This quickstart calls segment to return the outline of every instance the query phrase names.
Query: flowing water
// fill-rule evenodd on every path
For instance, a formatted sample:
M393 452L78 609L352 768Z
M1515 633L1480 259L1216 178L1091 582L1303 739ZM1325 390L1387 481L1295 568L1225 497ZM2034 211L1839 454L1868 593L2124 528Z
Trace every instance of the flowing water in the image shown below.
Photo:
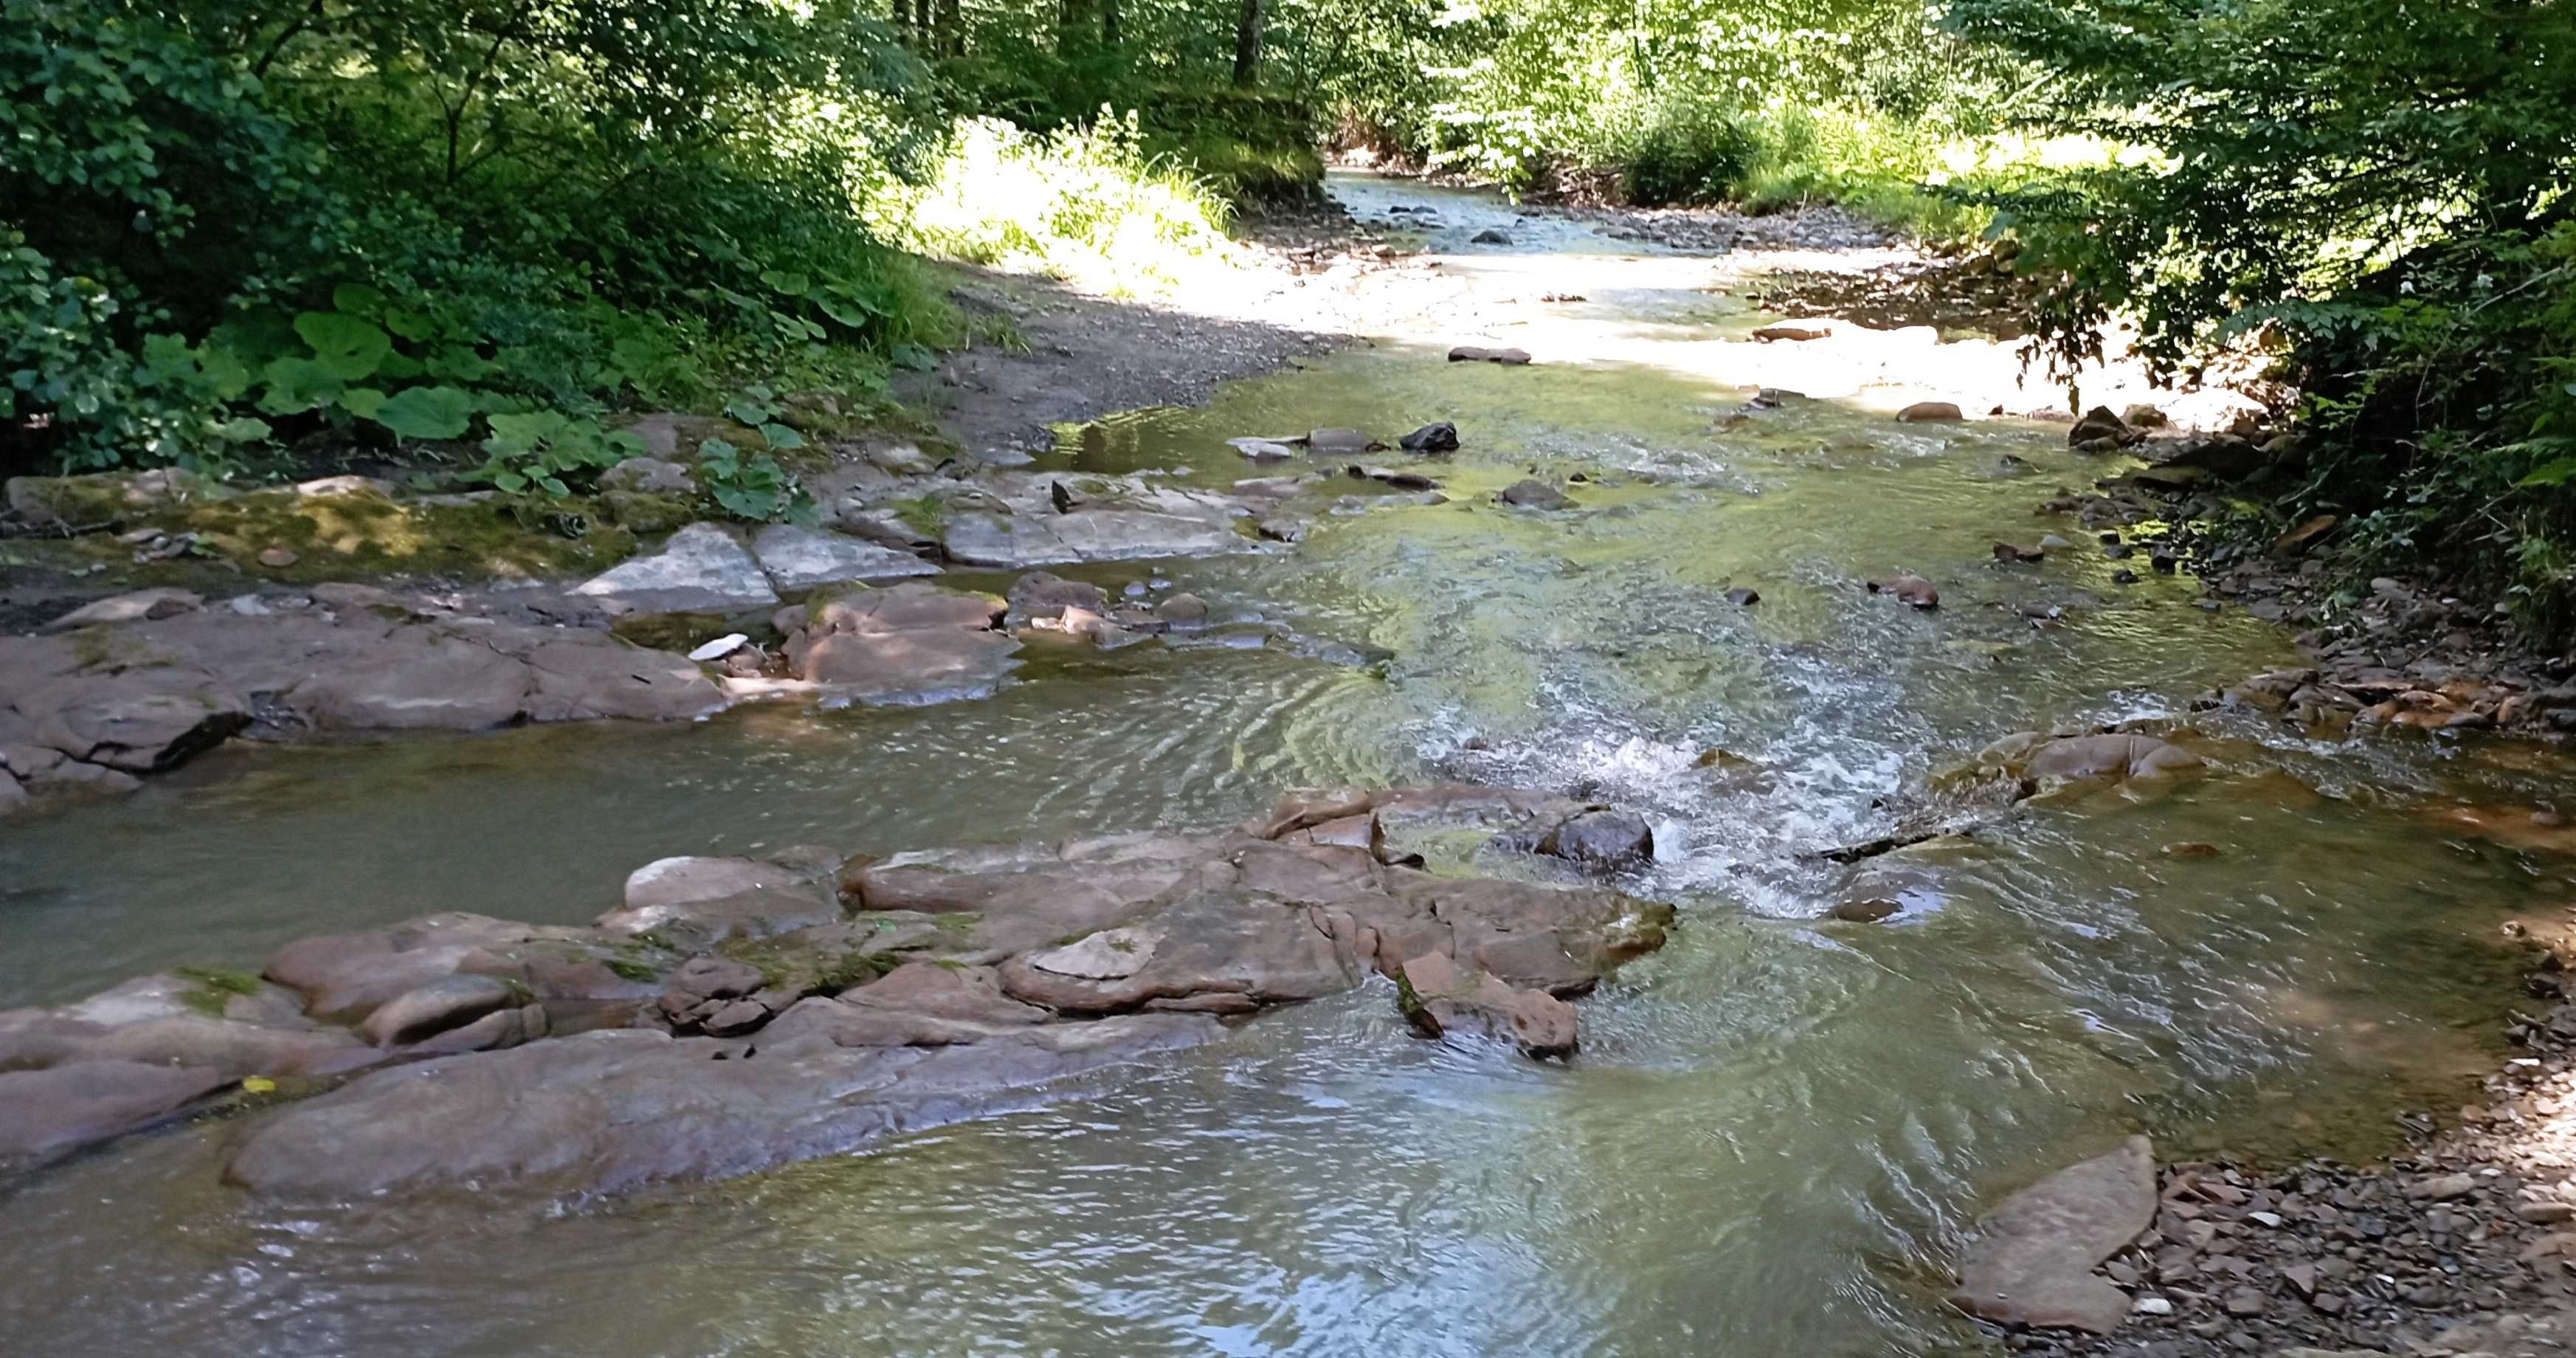
M1224 436L1456 419L1468 443L1441 471L1450 503L1352 506L1292 551L1077 572L1111 585L1157 577L1323 644L1044 656L994 700L914 710L751 707L693 727L528 729L478 738L218 751L133 799L0 829L0 1004L55 1003L176 962L255 964L280 940L448 909L575 923L613 904L625 871L652 857L822 843L865 852L1245 818L1286 785L1458 777L1580 791L1651 815L1660 861L1631 888L1682 907L1673 943L1582 1004L1583 1054L1563 1066L1410 1040L1384 986L1259 1018L1218 1046L1111 1073L1046 1106L784 1171L536 1217L498 1203L364 1204L311 1216L251 1207L214 1182L223 1125L133 1139L1 1191L8 1354L1328 1355L1916 1353L1983 1344L1939 1299L1963 1227L1995 1193L2143 1127L2171 1150L2365 1154L2388 1146L2392 1111L2450 1103L2490 1051L2513 967L2497 922L2568 900L2571 860L2467 834L2442 811L2464 802L2526 808L2565 783L2564 763L2512 747L2300 742L2249 720L2203 720L2213 772L2163 794L2038 807L1926 863L1904 913L1876 927L1823 922L1841 873L1800 855L1882 830L1880 799L2012 729L2180 713L2193 693L2291 658L2278 628L2200 607L2188 578L2119 585L2089 547L1999 568L1987 544L2037 537L2031 505L2083 476L2051 425L1899 426L1889 392L1821 390L1728 431L1756 357L1717 261L1613 256L1556 224L1518 228L1548 248L1461 259L1483 297L1584 294L1521 330L1499 302L1454 323L1562 357L1520 370L1443 363L1439 346L1388 345L1227 389L1205 410L1152 410L1067 432L1057 463L1221 485L1249 473ZM1363 181L1341 186L1361 206L1438 201L1449 234L1508 214L1463 196ZM1506 511L1488 494L1531 471L1587 474L1566 514ZM1915 614L1860 584L1908 568L1939 583L1944 607ZM2173 841L2216 844L2219 858L2167 857ZM1720 747L1760 768L1703 767Z

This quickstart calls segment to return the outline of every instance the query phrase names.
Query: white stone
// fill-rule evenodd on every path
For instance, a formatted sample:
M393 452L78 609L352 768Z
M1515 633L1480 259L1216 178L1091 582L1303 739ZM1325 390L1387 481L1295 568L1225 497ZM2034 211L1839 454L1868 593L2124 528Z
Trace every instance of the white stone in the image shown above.
M2161 1316L2172 1314L2174 1308L2173 1303L2166 1298L2155 1296L2142 1296L2137 1298L2132 1307L2133 1314Z
M643 612L726 612L772 606L780 601L759 564L748 551L725 530L711 523L696 523L676 531L659 552L628 561L574 588L577 594L618 599Z
M687 658L696 662L707 662L721 659L748 644L749 638L743 633L730 633L703 644L689 652Z
M773 524L758 531L752 542L752 553L778 589L793 591L852 581L939 573L939 567L907 552L850 537L795 525Z
M1100 980L1127 978L1142 970L1150 961L1163 935L1156 931L1121 928L1098 931L1064 947L1030 955L1027 960L1035 968L1061 975Z

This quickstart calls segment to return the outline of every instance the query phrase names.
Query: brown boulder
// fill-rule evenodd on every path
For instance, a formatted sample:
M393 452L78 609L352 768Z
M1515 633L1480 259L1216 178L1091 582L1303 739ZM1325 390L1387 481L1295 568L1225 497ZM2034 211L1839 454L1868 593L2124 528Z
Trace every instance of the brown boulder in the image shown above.
M1570 1055L1578 1045L1577 1017L1571 1005L1537 990L1516 990L1481 969L1461 970L1450 957L1435 952L1406 961L1399 975L1399 1003L1409 1022L1426 1036L1478 1035L1512 1042L1528 1055L1539 1057Z

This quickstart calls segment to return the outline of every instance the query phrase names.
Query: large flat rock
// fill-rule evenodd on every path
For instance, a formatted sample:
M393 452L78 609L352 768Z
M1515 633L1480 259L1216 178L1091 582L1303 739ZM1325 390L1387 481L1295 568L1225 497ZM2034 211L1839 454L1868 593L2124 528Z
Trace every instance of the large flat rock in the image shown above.
M2066 1168L2010 1196L1981 1222L1960 1268L1960 1283L1950 1300L1969 1314L2001 1324L2109 1333L2128 1313L2131 1298L2092 1270L2151 1225L2157 1206L2154 1159L2149 1139L2132 1135L2115 1151Z
M1011 569L1054 564L1210 555L1249 550L1258 545L1225 520L1140 509L1102 508L1066 513L965 513L949 521L940 540L947 557L962 564Z
M939 567L908 552L835 533L788 524L772 524L757 531L750 547L759 565L779 591L795 592L843 583L939 573Z
M901 1133L963 1120L1001 1105L1021 1089L1220 1036L1215 1020L1157 1014L1015 1029L966 1044L841 1046L825 1033L760 1044L757 1059L747 1059L743 1044L633 1030L606 1032L384 1071L274 1116L253 1130L223 1170L226 1180L273 1199L338 1201L391 1192L468 1184L590 1194L627 1192L660 1182L722 1178L851 1149Z
M236 734L283 735L299 730L477 730L523 723L602 719L685 720L720 711L731 700L704 669L680 655L634 646L602 630L531 625L439 612L369 587L324 585L307 597L257 612L184 606L87 608L68 616L94 619L54 635L0 637L0 764L14 785L33 795L131 790L134 775L164 771Z
M696 523L680 528L654 553L633 558L575 587L575 594L606 600L639 613L728 613L773 606L778 600L769 578L754 555L728 531L712 523Z

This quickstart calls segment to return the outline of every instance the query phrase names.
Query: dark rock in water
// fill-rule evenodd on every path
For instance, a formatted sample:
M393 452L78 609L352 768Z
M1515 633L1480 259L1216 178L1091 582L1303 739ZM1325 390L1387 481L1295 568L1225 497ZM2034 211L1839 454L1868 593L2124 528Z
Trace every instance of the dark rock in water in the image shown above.
M1960 407L1954 403L1941 401L1927 401L1910 404L1898 412L1896 419L1904 423L1955 423L1964 421L1966 417Z
M1407 470L1351 464L1345 471L1353 479L1373 480L1400 490L1420 491L1437 489L1440 483L1427 475Z
M2100 440L2109 440L2116 446L2124 446L2139 438L2139 432L2131 429L2118 415L2107 408L2096 406L2069 428L2068 445L2078 447Z
M1725 596L1730 602L1739 606L1751 606L1760 602L1761 597L1758 591L1748 588L1739 587L1727 590Z
M1992 546L1992 554L1997 561L2012 563L2036 563L2045 560L2045 550L2039 547L2025 547L2003 542L1994 542Z
M1526 366L1533 360L1526 351L1516 348L1492 348L1477 346L1455 346L1448 352L1448 362L1487 362L1505 366Z
M1433 454L1454 452L1461 446L1455 424L1444 421L1423 426L1399 439L1399 445L1403 450L1420 453Z
M1642 816L1628 812L1603 810L1588 812L1568 820L1550 831L1537 845L1540 853L1591 865L1624 866L1652 859L1655 847L1651 829Z
M1051 502L1059 514L1072 512L1082 501L1060 481L1050 481L1049 492Z
M1472 238L1472 243L1479 244L1507 245L1512 243L1508 234L1497 228L1487 228L1476 233Z
M1909 574L1903 574L1884 580L1869 581L1867 587L1871 593L1886 593L1915 608L1927 610L1939 607L1940 596L1937 588L1920 577Z
M2126 1293L2092 1273L2094 1267L2144 1233L2154 1220L2158 1200L2153 1155L2146 1137L2132 1136L2115 1152L2067 1168L2011 1196L1981 1222L1959 1270L1960 1284L1950 1301L1968 1314L2001 1324L2110 1333L2128 1313L2130 1300Z
M1556 510L1571 507L1574 502L1560 491L1544 482L1534 479L1525 479L1505 489L1499 497L1504 504L1546 510Z

